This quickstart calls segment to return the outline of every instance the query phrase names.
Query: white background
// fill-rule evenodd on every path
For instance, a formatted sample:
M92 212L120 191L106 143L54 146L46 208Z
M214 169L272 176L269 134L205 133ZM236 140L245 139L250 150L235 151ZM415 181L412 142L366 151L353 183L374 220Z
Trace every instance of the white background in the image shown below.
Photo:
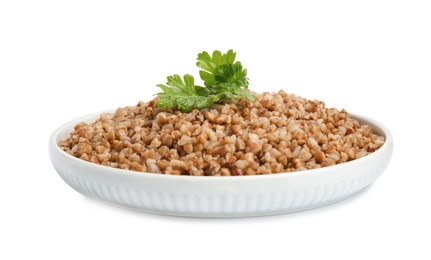
M431 259L430 244L431 223L430 116L430 96L424 93L431 85L431 9L428 1L255 1L96 1L0 1L0 8L0 141L0 206L0 259L314 259ZM284 90L307 98L324 100L328 107L335 107L374 118L386 125L394 135L395 147L391 163L381 177L370 187L355 197L327 207L293 214L248 219L195 219L161 216L134 212L106 205L80 195L65 184L52 167L47 149L49 135L60 125L82 115L148 100L159 90L154 85L164 82L167 75L189 73L198 76L195 58L200 51L225 50L233 48L237 53L237 57L248 70L251 89L257 92Z

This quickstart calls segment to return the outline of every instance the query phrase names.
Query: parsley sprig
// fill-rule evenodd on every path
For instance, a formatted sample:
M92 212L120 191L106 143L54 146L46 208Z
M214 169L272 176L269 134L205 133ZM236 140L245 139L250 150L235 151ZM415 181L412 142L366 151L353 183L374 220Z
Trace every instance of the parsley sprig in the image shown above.
M204 82L204 86L195 85L193 76L187 74L183 76L183 80L179 75L168 76L166 85L162 84L156 85L164 91L157 94L159 96L158 107L163 108L176 108L181 111L188 112L195 108L200 109L209 107L214 103L224 99L239 99L243 97L253 101L254 97L248 90L249 81L247 77L247 70L242 68L242 64L238 61L235 62L236 54L233 50L229 50L227 53L223 54L219 51L213 51L212 56L206 51L198 54L196 65L200 68L199 75Z

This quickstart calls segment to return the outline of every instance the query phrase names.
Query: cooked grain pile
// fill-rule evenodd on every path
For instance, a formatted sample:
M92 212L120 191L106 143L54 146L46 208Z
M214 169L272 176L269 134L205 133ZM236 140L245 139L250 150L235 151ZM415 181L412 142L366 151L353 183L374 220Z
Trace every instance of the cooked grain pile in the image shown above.
M317 100L312 101L280 91L276 93L265 93L257 95L254 103L244 99L222 104L216 104L210 109L194 110L188 113L157 108L157 98L149 102L140 102L135 106L118 108L114 114L107 113L101 114L99 119L90 124L82 123L76 125L69 139L61 141L59 145L65 152L87 161L112 167L137 171L178 175L217 176L265 174L296 171L324 167L342 163L362 157L379 149L384 143L384 137L373 134L371 127L367 125L361 125L348 114L344 109L340 111L334 108L326 108L324 103Z

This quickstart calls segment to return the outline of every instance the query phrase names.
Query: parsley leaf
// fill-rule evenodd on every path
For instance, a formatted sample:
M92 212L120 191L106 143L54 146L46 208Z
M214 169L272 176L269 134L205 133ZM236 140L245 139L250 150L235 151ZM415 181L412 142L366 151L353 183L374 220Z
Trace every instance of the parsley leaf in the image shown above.
M253 101L254 99L253 95L247 90L249 83L247 76L247 70L243 69L242 65L239 61L235 62L236 54L233 50L229 50L227 53L223 54L219 51L214 51L211 57L206 51L199 53L196 64L200 69L199 74L204 83L204 87L195 85L193 76L188 74L183 76L184 82L179 75L168 76L166 85L161 84L156 85L164 91L157 94L159 96L158 107L165 108L176 108L184 112L188 112L195 108L201 109L209 107L215 102L225 99L238 99L243 97Z
M198 59L197 66L202 69L199 73L201 78L204 82L205 86L210 87L216 85L220 83L231 83L238 86L242 87L247 88L249 83L246 77L247 73L247 70L242 68L242 64L238 61L234 63L236 57L236 53L230 50L225 54L223 54L219 51L213 51L212 57L205 51L199 54L198 55Z
M187 74L183 76L184 82L179 75L175 74L175 75L167 77L167 85L160 84L156 85L164 91L157 94L159 96L158 107L165 108L172 108L176 107L180 110L186 112L191 111L195 105L199 109L211 106L212 102L212 99L202 95L198 94L199 90L197 90L194 84L194 79L192 75Z

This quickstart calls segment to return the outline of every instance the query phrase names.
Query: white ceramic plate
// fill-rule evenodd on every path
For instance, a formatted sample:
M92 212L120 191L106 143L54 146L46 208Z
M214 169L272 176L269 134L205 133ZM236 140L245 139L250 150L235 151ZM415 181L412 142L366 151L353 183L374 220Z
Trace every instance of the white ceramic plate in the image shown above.
M130 209L151 213L180 216L201 217L247 217L289 213L323 206L343 200L356 194L371 184L383 173L391 158L393 147L393 138L389 130L379 122L363 116L351 115L361 123L371 125L375 133L385 136L386 142L379 150L362 158L342 164L318 169L289 173L284 173L268 175L248 176L177 176L137 172L113 168L90 163L74 157L62 151L57 144L61 139L67 139L74 126L80 122L93 122L99 117L100 113L95 113L69 122L60 127L52 133L49 142L49 151L52 163L60 176L70 186L83 195Z

